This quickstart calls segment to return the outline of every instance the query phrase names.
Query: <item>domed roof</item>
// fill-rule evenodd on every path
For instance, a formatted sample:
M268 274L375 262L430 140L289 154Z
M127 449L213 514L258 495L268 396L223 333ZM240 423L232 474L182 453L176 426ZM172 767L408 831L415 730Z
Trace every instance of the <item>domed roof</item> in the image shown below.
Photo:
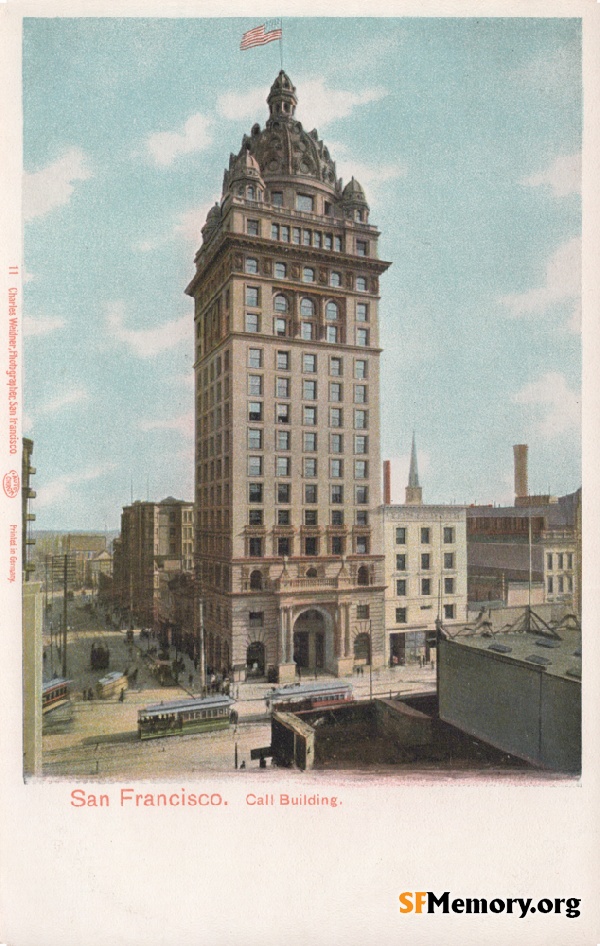
M261 171L259 163L252 155L247 147L243 149L235 160L233 169L230 173L229 180L231 184L238 181L251 179L261 181Z
M336 176L335 164L332 160L328 150L319 138L316 130L307 133L294 116L297 100L295 87L288 76L281 70L275 80L268 95L269 117L264 130L257 124L253 126L251 135L244 136L239 154L230 156L230 163L224 179L224 194L238 178L238 161L252 158L265 182L291 176L296 176L316 179L334 193L341 194L341 185Z
M216 224L220 221L222 214L220 206L218 202L216 202L211 208L208 213L206 222L209 223Z
M349 182L343 189L342 197L344 201L360 202L366 204L366 200L363 188L353 176Z

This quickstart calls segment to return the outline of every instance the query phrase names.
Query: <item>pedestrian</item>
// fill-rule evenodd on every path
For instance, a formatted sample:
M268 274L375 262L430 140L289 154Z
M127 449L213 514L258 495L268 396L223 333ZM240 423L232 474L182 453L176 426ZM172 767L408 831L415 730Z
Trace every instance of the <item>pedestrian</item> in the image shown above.
M240 765L240 769L245 769L246 767L246 763L243 759Z
M188 677L188 684L191 688L193 681L194 678L192 673L190 673Z
M123 689L121 689L119 697L119 701L122 702L124 702L124 696L125 690Z

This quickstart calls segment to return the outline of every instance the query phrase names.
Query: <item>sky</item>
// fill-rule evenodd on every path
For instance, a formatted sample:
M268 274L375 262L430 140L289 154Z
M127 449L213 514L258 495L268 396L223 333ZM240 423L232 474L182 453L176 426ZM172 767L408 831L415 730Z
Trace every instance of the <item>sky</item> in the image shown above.
M297 118L324 140L345 182L353 175L362 183L371 208L370 221L380 229L379 255L393 264L380 281L382 459L393 459L393 501L403 501L413 429L416 435L424 502L512 503L514 443L529 443L529 491L561 495L581 485L580 361L581 125L581 40L579 19L301 18L284 20L283 65L298 90ZM266 124L268 91L281 66L279 43L240 52L240 36L259 22L251 19L43 19L25 19L23 48L25 332L25 434L33 439L38 529L118 529L121 507L133 499L193 498L193 302L185 295L207 210L221 195L223 170L254 123Z

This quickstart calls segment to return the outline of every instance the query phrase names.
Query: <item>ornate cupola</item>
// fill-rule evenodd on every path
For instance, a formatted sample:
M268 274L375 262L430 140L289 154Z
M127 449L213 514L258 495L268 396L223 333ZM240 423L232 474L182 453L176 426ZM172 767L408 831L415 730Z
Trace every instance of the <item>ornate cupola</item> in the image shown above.
M268 126L273 122L292 120L295 114L295 110L298 102L296 95L296 89L285 72L281 70L273 84L268 95L267 102L269 106L270 116L267 124Z
M369 207L362 186L353 176L350 181L344 188L342 194L342 201L345 215L362 222L368 222Z
M232 168L230 169L228 183L232 194L254 200L263 200L265 185L258 162L252 155L248 146L242 148L240 155L236 158Z
M219 203L215 203L208 213L206 221L201 231L203 240L205 243L209 241L220 225L222 217L221 209Z

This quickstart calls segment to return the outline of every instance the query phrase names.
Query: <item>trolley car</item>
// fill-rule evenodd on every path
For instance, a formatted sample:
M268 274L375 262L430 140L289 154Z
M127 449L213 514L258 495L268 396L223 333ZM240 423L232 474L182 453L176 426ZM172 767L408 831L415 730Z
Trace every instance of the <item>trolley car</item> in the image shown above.
M234 701L227 696L217 695L200 699L189 699L165 702L147 707L138 711L138 734L141 739L146 739L174 735L182 735L226 728L230 725L230 708Z
M42 708L43 730L47 730L56 723L69 722L72 718L72 708L70 692L70 681L63 678L56 678L42 685Z
M120 695L122 691L126 690L128 686L127 677L122 672L114 671L102 678L97 682L96 687L97 695L99 699L107 699L115 695Z
M352 687L349 683L329 681L284 686L270 691L265 696L266 701L271 703L272 708L276 710L295 712L304 710L321 709L339 705L353 700Z

